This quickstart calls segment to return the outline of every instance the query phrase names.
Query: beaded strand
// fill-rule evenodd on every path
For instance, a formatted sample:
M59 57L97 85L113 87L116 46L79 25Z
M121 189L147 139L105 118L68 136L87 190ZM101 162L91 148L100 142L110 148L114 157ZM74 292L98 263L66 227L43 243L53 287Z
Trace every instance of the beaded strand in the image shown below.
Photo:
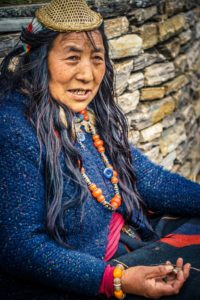
M110 164L105 152L104 142L97 133L95 126L92 126L90 122L89 116L87 112L87 110L84 110L79 113L80 115L79 121L81 122L82 120L87 121L88 124L92 135L93 144L99 153L106 168L104 170L104 175L108 180L109 178L113 186L115 194L113 198L109 202L105 200L105 196L103 194L102 190L96 186L93 182L92 183L87 175L86 176L85 170L82 166L81 171L81 173L92 195L95 199L96 201L100 203L106 208L112 211L117 210L120 206L122 202L121 196L119 191L118 182L119 182L117 170L116 172L111 164Z

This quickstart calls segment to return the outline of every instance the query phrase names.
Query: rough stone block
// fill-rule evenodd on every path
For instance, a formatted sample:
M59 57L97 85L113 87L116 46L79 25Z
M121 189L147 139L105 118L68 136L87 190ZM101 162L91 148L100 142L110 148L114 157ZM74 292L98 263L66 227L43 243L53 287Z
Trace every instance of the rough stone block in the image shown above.
M163 127L161 123L158 123L148 128L141 130L140 134L141 134L140 138L140 142L146 142L151 141L161 136L163 129Z
M145 9L135 9L130 12L129 13L129 20L134 24L141 24L150 19L155 15L157 14L157 6L152 6Z
M152 100L161 99L164 97L165 93L165 88L163 87L154 87L150 88L142 88L140 92L140 100L144 101L148 100Z
M159 22L158 26L160 41L163 41L169 38L170 37L175 35L187 28L187 23L186 18L184 14L179 14L163 22Z
M181 45L183 45L189 42L192 38L192 33L191 29L187 29L187 30L180 33L179 36L179 40Z
M145 153L145 154L149 159L155 163L159 163L160 161L160 155L159 146L155 146L157 147L154 147L150 150L146 152Z
M160 163L160 165L164 167L164 168L168 170L172 170L174 162L176 158L176 151L173 151L167 155Z
M143 48L146 49L151 48L157 44L158 42L158 32L157 25L156 23L152 23L150 24L146 24L137 29L137 33L139 34L143 41Z
M176 57L179 54L180 50L180 42L178 38L176 38L171 41L167 43L161 44L158 48L161 53L169 60Z
M174 64L176 68L176 72L178 73L182 72L180 73L184 73L186 69L187 65L187 56L185 54L181 54L183 55L179 55L174 61Z
M141 53L142 49L142 39L137 35L133 34L129 34L116 39L114 39L109 41L110 49L110 55L111 59L117 59L127 57L135 56Z
M137 147L143 152L145 152L149 151L154 147L159 146L159 138L155 139L150 142L142 143L138 143Z
M167 97L161 100L157 100L151 103L151 102L140 103L132 116L129 116L130 126L135 129L140 130L151 126L156 123L160 121L164 118L169 115L174 111L175 107L175 100L171 97Z
M165 13L169 16L171 16L175 14L176 13L182 12L183 10L184 5L184 1L170 0L166 0L164 1L164 5Z
M152 115L151 119L153 123L156 123L160 121L166 117L167 116L171 114L175 109L175 102L172 97L167 97L160 101L158 101L156 102L151 109L152 109Z
M118 95L122 94L124 90L125 90L128 85L128 80L130 76L130 74L132 70L133 64L133 60L131 59L129 59L122 62L114 64L115 82L115 91L117 95Z
M175 150L178 146L180 144L186 140L187 138L185 131L184 122L178 122L172 127L168 128L164 130L160 139L160 149L163 156L165 156L169 153Z
M137 71L145 68L146 67L158 62L162 62L165 61L165 57L162 55L157 52L159 51L149 51L151 52L146 52L136 57L134 57L133 62L133 71Z
M168 128L174 125L175 125L176 121L176 118L174 114L169 114L171 115L166 116L162 121L163 128Z
M189 153L191 145L191 144L192 143L187 140L183 142L177 147L176 152L176 163L181 164L183 164L185 161Z
M189 83L189 80L186 75L181 75L177 77L171 81L168 81L168 82L164 84L165 88L166 94L167 95L180 89Z
M121 96L120 95L117 99L117 102L120 106L125 114L129 113L135 110L139 102L139 91L135 91L132 93L126 93Z
M142 72L136 72L138 73L133 73L130 77L128 81L128 89L131 93L132 92L141 88L144 86L144 76Z
M144 69L145 84L148 86L151 86L158 85L174 77L175 75L175 68L173 63L171 62L167 62L169 63L157 63L150 66Z
M124 17L120 17L112 19L105 20L104 24L105 26L105 32L108 39L114 38L122 35L127 33L129 28L129 22L127 18L128 17L122 16Z
M129 140L133 145L137 145L138 142L140 137L140 132L136 130L130 130L128 134L128 138Z
M187 57L187 61L189 69L191 69L192 70L196 62L199 57L200 53L200 41L196 41L190 48L188 52L186 53Z

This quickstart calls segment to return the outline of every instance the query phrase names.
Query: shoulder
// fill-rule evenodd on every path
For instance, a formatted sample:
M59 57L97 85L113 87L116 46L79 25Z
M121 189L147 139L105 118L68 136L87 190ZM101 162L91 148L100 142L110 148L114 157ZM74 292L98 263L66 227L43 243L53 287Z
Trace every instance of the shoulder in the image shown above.
M29 144L27 145L33 144L37 145L38 142L35 130L26 116L26 108L27 108L26 104L27 100L24 96L19 93L14 91L4 95L0 97L0 143L1 145L9 141L9 144L15 144L16 146L21 143L24 144Z

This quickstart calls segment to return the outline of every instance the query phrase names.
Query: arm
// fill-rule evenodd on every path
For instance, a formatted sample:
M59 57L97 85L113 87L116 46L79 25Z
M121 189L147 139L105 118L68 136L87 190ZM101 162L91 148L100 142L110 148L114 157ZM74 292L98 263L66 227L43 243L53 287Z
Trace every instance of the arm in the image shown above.
M45 190L42 166L39 169L39 146L34 131L22 114L17 111L11 112L0 112L0 228L0 247L1 251L0 258L0 265L1 269L12 275L59 289L65 292L75 292L79 291L84 295L93 295L97 294L106 264L105 262L90 255L61 247L47 235L45 228L45 217L46 213L45 202Z
M156 212L171 214L185 215L196 216L200 216L200 185L185 178L179 175L163 169L164 168L153 163L144 155L137 149L131 147L132 156L133 160L133 165L134 169L137 179L137 187L140 194L147 205L148 208Z

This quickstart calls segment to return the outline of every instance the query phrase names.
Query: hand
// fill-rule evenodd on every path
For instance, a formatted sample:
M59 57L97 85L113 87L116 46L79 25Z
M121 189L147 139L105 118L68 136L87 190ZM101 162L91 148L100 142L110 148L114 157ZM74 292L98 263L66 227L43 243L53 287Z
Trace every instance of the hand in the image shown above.
M153 266L154 267L146 266L138 266L129 268L123 271L122 282L122 290L126 293L143 296L147 298L155 299L159 299L160 297L165 296L174 295L179 293L181 288L189 275L190 268L190 264L183 265L183 259L179 258L176 263L176 267L178 271L176 275L173 271L174 268L169 261L165 265Z

